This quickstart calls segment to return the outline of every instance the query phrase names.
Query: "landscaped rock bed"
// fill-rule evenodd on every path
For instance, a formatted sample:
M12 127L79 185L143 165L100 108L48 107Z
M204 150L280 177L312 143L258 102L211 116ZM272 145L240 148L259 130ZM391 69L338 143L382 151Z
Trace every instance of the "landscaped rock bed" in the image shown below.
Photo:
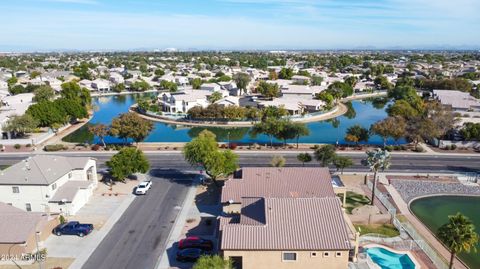
M480 186L467 186L463 184L458 182L454 183L447 183L435 181L406 180L391 180L391 183L396 189L400 194L404 200L408 203L413 199L422 196L429 195L442 194L475 195L480 195Z

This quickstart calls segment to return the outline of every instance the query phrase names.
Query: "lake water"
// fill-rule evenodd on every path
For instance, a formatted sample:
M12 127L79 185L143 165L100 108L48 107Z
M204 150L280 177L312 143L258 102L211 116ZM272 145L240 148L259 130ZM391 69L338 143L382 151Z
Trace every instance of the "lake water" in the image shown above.
M338 141L340 144L345 143L344 138L346 129L355 124L359 124L368 129L372 123L387 117L385 102L359 101L353 101L347 104L350 108L348 113L333 120L327 121L308 123L307 125L310 130L310 135L301 137L299 143L329 143L334 144ZM254 138L249 135L250 128L190 127L179 125L174 125L155 122L154 129L143 142L188 142L200 132L205 129L209 129L217 135L217 140L226 142L229 138L231 142L269 144L268 136L260 135ZM154 95L152 94L134 94L130 95L124 95L92 98L95 109L94 115L89 124L103 123L109 125L113 119L122 113L128 112L129 107L136 103L137 99ZM64 141L77 143L92 142L99 143L98 139L88 132L88 125L86 125L75 132L64 138ZM369 144L383 144L382 138L373 135L369 140ZM122 143L120 139L113 137L108 137L105 139L107 143ZM388 143L393 144L394 140L389 140ZM403 139L398 143L405 143ZM292 140L290 143L296 142Z
M410 207L413 213L434 233L436 233L439 227L448 222L448 216L453 215L459 212L468 217L473 222L476 227L476 232L480 234L480 197L456 196L436 196L430 197L423 198L413 201ZM480 268L480 254L472 251L471 253L463 253L458 256L471 268ZM476 249L480 250L480 244L478 244Z

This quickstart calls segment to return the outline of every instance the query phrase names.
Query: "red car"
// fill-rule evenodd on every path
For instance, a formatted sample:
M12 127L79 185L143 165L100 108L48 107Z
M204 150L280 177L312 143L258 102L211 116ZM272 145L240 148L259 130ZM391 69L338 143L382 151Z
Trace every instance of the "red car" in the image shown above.
M213 242L210 240L204 239L200 237L195 236L191 236L186 238L179 241L178 246L179 249L194 248L210 251L213 249Z

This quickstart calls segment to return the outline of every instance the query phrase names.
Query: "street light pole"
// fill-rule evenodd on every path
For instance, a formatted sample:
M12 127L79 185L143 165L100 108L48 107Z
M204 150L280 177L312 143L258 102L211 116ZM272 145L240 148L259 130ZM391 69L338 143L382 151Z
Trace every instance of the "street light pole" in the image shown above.
M228 148L230 148L230 132L227 132L227 140Z

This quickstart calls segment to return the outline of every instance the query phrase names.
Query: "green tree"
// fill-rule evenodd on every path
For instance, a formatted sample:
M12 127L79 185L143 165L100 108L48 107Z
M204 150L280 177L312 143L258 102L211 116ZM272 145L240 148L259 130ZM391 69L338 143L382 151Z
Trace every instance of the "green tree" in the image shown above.
M299 138L302 136L308 136L310 133L310 131L306 124L299 122L293 122L295 123L291 123L290 126L289 130L293 135L295 139L296 137L296 146L298 150L299 144Z
M62 84L61 86L62 90L60 93L63 98L69 99L73 100L78 101L85 107L91 104L91 96L89 90L85 88L81 88L76 82L72 81L73 82L67 82Z
M465 122L460 132L460 133L464 138L466 140L480 140L480 123L475 123L467 122L466 124Z
M120 83L118 84L113 87L113 91L114 91L118 93L125 91L125 85L124 83Z
M66 122L66 114L64 111L60 110L58 106L54 105L52 101L43 101L32 105L27 109L26 114L28 114L38 121L40 127L53 127L54 125L63 124Z
M34 93L33 101L35 102L48 101L52 101L55 96L55 91L49 86L41 86L35 90Z
M304 166L306 162L307 163L312 161L312 156L308 153L301 153L297 155L297 160L301 162L302 162L302 166Z
M85 107L81 105L78 101L79 100L73 100L64 98L60 98L53 101L53 105L57 107L59 110L64 112L64 115L68 117L68 121L70 121L74 122L78 119L80 119L88 117L88 113Z
M370 138L369 131L361 126L357 124L348 128L346 132L345 140L350 142L354 142L356 144L363 141L364 142L368 142L369 138Z
M375 86L380 89L387 90L392 90L393 88L393 86L388 80L385 76L377 76L374 81Z
M449 268L452 269L454 264L455 256L463 252L467 252L476 251L476 245L479 240L479 236L475 231L475 227L473 223L469 218L465 216L460 213L456 213L458 214L449 216L449 222L443 225L438 229L437 234L439 238L446 246L449 250L451 254Z
M150 166L149 162L141 150L134 148L127 147L123 148L108 161L107 160L106 164L108 168L109 166L112 177L116 180L120 181L124 181L126 177L132 174L140 172L141 173L145 173L149 170Z
M271 98L278 97L280 93L279 87L277 83L268 83L264 81L260 81L259 85L257 87L257 91L261 93L264 97Z
M141 141L146 138L153 128L153 124L149 121L142 118L133 112L129 112L120 115L119 117L113 119L110 128L110 135L120 137L118 138L124 139L125 144L129 138L133 139L137 144Z
M218 185L217 179L220 177L225 177L233 173L238 167L238 156L230 150L221 151L218 147L215 134L207 130L204 130L195 138L185 145L183 152L185 160L193 166L201 166L205 172L214 182L217 187Z
M294 74L293 69L289 68L282 68L279 73L278 77L281 79L286 79L288 80L292 78Z
M203 80L200 78L194 78L193 80L192 78L191 84L193 89L200 89L201 85L203 84Z
M15 137L22 137L27 133L32 132L39 124L39 122L29 114L25 114L21 116L15 115L9 118L5 125L2 129L4 131L12 133Z
M151 88L150 84L144 80L140 80L138 81L134 81L136 82L132 83L131 88L133 91L138 91L142 92L146 91Z
M357 83L358 80L357 77L353 76L347 76L344 80L344 82L350 86L350 87L354 88Z
M353 165L353 160L350 158L346 156L338 156L334 159L333 163L337 169L337 171L340 170L342 175L344 169Z
M286 159L282 156L278 155L274 155L272 158L270 165L273 167L284 167L286 162Z
M213 92L208 98L208 99L212 104L222 99L223 97L222 93L220 92Z
M389 117L373 124L370 128L371 133L382 137L383 141L384 148L385 148L388 137L391 137L397 140L405 135L406 123L404 119L400 117Z
M232 261L223 259L222 257L217 255L211 256L210 256L204 255L206 256L201 256L193 266L192 269L231 269L233 268Z
M249 75L245 73L238 73L234 75L234 80L239 90L239 95L242 95L242 91L244 91L245 92L249 83L250 83L251 79Z
M335 147L332 145L328 144L316 148L314 152L314 156L316 160L320 162L321 166L324 167L328 166L330 164L336 159L337 155L335 151Z
M362 160L362 164L369 167L371 171L375 172L374 173L373 184L372 188L371 205L375 204L374 203L375 193L377 182L377 175L378 171L383 171L389 168L391 164L390 159L390 154L388 151L377 148L378 149L368 151L366 152L367 156L366 160Z
M161 76L165 75L165 71L163 69L159 68L155 70L154 74L157 76Z
M106 147L105 138L109 133L109 129L107 125L99 123L91 126L89 126L89 131L99 138L104 147Z
M319 76L315 76L315 75L311 77L311 85L314 86L319 86L321 85L323 81L323 77Z
M252 137L256 137L257 135L262 133L265 134L269 137L270 141L270 146L273 147L273 137L277 135L282 129L283 125L282 127L279 119L272 118L268 118L260 122L255 124L252 129L250 133Z

